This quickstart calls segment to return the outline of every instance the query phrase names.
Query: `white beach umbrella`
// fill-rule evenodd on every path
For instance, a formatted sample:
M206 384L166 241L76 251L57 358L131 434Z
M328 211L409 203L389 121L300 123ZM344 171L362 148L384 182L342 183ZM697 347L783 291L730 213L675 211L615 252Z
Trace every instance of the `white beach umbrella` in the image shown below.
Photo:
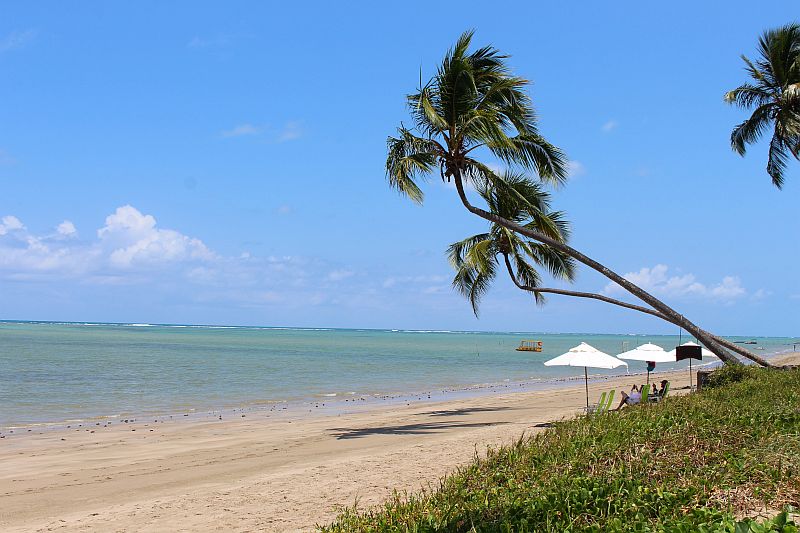
M627 363L601 351L582 341L578 346L572 348L566 353L545 362L544 366L563 366L584 367L586 394L587 409L589 405L588 396L588 367L596 368L611 369L621 366L627 366Z
M617 355L618 359L634 360L657 363L660 362L675 362L676 358L675 354L666 351L661 347L651 343L646 343L635 348ZM649 384L650 367L648 365L647 378L647 383Z
M668 352L659 346L650 343L646 343L628 351L622 353L616 356L618 359L645 361L650 362L676 362L675 352Z

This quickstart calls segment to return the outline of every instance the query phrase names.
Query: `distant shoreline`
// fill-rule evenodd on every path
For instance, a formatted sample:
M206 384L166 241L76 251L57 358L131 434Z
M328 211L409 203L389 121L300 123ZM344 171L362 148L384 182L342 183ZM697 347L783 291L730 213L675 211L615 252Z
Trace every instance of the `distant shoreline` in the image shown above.
M671 337L678 336L672 333L591 332L573 331L546 332L542 331L462 330L452 329L381 328L375 327L370 328L350 327L308 326L281 326L226 324L202 324L125 322L79 321L39 320L0 319L0 324L41 324L91 326L148 327L218 329L290 330L303 331L362 331L416 333L469 334L532 335L561 335L612 336L647 337ZM777 335L721 335L729 339L797 339L800 346L800 337ZM683 334L688 339L693 339L689 334Z

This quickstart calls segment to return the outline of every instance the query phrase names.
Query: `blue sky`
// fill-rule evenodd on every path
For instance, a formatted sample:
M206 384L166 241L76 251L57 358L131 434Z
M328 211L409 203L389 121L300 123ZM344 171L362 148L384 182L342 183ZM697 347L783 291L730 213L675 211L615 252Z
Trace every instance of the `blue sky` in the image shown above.
M385 139L401 121L409 122L403 96L431 73L448 47L464 29L475 27L477 44L491 43L510 55L514 71L530 79L543 133L574 161L569 185L555 192L554 206L570 213L574 247L639 282L704 327L725 335L800 335L799 229L800 162L791 162L784 191L775 190L765 172L766 146L753 146L744 159L729 150L729 132L746 114L723 103L722 94L745 80L739 53L753 55L758 34L797 17L792 1L779 1L757 10L745 2L710 2L524 3L513 12L479 3L360 4L143 2L128 6L98 2L5 4L0 10L0 319L17 319L439 329L674 333L675 327L607 305L552 296L542 308L501 278L485 300L479 320L450 288L451 271L443 255L448 244L485 227L462 209L452 189L432 179L422 208L390 192L384 180ZM596 273L581 269L575 288L623 296Z

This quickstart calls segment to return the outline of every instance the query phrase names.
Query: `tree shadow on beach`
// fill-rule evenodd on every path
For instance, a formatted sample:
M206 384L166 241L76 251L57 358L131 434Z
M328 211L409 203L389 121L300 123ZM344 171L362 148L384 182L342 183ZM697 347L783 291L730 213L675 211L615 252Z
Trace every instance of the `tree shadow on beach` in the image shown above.
M392 426L364 427L365 428L332 428L328 430L338 440L347 439L360 438L372 435L417 435L433 433L437 433L451 429L486 427L507 424L507 422L484 422L480 423L448 422L424 422L411 424Z
M434 416L461 416L476 413L505 411L515 409L510 407L468 407L459 409L439 410L426 412L420 414Z

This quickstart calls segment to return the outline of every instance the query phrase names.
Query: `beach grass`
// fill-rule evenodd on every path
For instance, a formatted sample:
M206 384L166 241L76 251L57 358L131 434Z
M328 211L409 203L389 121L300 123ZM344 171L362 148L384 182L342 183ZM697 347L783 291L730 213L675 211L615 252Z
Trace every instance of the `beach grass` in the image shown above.
M398 494L381 508L359 511L356 507L345 510L333 524L320 528L324 531L665 531L796 532L792 511L800 502L800 370L784 371L734 367L717 370L708 389L698 393L670 398L658 404L624 409L620 412L559 422L544 432L520 438L515 444L494 450L442 480L438 488L409 495Z

